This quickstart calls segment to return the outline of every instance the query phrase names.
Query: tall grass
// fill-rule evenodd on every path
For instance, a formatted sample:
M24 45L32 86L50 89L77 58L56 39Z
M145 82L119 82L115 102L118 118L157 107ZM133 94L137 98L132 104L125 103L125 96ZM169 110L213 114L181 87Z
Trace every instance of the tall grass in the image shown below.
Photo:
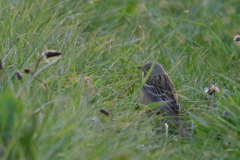
M1 0L0 5L0 27L1 31L0 42L0 57L3 63L4 74L0 70L0 75L3 80L0 84L0 131L1 138L0 153L2 159L237 159L239 155L239 126L240 122L239 97L239 48L232 40L235 35L240 33L239 28L239 1L226 1L220 0L204 1L196 0L192 1L160 0L145 1L97 0L68 0L64 1L58 0L46 1L32 0ZM167 131L161 117L143 118L140 113L148 109L144 106L139 107L137 95L142 82L141 73L136 67L155 60L162 64L175 85L181 106L182 118L188 126L191 138L186 140L176 133L177 129L170 125ZM60 59L47 63L41 62L35 75L48 85L48 90L30 75L22 73L25 68L33 70L41 54L48 49L53 49L63 52ZM215 97L211 97L203 90L212 84L216 84L220 90ZM106 108L110 113L110 118L99 112L99 108ZM22 80L18 80L15 73L18 69L22 74ZM92 82L89 86L84 79L88 76L92 78ZM229 116L223 116L224 111L228 112Z

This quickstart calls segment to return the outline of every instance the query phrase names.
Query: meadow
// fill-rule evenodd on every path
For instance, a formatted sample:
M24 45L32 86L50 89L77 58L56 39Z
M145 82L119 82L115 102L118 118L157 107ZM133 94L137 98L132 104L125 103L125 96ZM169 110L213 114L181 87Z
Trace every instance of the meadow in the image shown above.
M0 70L0 159L26 159L53 160L57 159L116 160L129 159L133 160L148 159L240 159L240 96L239 73L240 61L239 46L234 43L233 38L240 33L239 9L240 10L239 0L184 0L180 1L174 0L82 0L0 0L0 56L3 66ZM137 67L154 60L162 65L175 85L181 108L181 118L189 128L190 138L181 137L168 117L142 117L141 115L149 106L141 106L138 102L138 94L142 84L142 73ZM42 53L47 50L56 50L63 53L60 57L49 62L41 61L34 75L24 73L24 69L28 68L33 71ZM219 90L214 97L210 95L204 90L214 84ZM107 109L110 115L106 116L98 110L102 108ZM16 71L21 72L23 77L20 81L16 75ZM35 77L43 81L46 85L33 78ZM228 115L222 114L227 111Z

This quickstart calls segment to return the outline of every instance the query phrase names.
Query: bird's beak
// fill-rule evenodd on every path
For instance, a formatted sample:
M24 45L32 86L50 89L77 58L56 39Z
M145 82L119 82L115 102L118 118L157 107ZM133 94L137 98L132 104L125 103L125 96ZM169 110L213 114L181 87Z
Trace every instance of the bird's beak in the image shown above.
M138 66L140 67L136 67L139 69L143 70L143 66Z

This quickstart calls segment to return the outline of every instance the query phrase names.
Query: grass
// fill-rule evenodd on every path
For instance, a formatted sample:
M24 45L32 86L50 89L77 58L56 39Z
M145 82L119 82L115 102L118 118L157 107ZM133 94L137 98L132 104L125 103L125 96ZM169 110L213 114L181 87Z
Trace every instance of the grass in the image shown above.
M150 1L92 0L68 0L64 1L58 0L47 1L39 0L32 1L2 0L0 4L0 26L1 32L0 39L1 47L0 56L4 65L4 73L0 72L2 80L0 87L0 120L1 150L5 152L0 158L5 159L131 159L235 159L239 158L240 129L239 123L240 87L238 82L239 76L239 47L233 43L233 37L240 33L240 26L238 10L240 9L239 1L235 0L228 1L218 0L207 1L193 0L176 1L154 0ZM192 139L186 140L177 134L177 129L170 125L167 134L164 124L158 121L163 117L143 118L139 115L148 108L143 106L136 110L139 105L137 96L142 83L141 72L136 67L155 60L165 68L175 85L181 106L182 118L190 129ZM61 59L47 63L41 62L35 75L49 86L47 91L44 86L29 75L22 72L26 67L33 70L41 54L48 49L54 49L62 52ZM203 90L212 83L216 84L220 90L215 97L211 97L211 101L206 100L207 95ZM100 107L108 110L113 120L99 112ZM18 80L15 73L18 69L22 74L22 80ZM87 76L91 77L93 83L88 86L85 80ZM222 116L223 111L228 111L229 116Z

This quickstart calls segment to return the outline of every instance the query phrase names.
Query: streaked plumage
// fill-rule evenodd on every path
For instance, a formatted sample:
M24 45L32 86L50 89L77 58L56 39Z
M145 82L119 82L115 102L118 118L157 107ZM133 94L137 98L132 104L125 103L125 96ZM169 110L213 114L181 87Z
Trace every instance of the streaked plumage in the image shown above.
M161 65L157 63L155 63L154 67L148 79L144 85L140 93L140 103L146 105L150 104L151 103L163 101L171 101L168 103L150 110L146 111L146 113L161 115L178 116L179 116L180 108L178 101L178 99L175 93L174 85L173 84L169 77ZM150 62L145 65L141 67L137 67L143 70L144 74L144 78L146 76L153 63L154 62ZM174 118L177 123L181 125L181 122L179 118Z

